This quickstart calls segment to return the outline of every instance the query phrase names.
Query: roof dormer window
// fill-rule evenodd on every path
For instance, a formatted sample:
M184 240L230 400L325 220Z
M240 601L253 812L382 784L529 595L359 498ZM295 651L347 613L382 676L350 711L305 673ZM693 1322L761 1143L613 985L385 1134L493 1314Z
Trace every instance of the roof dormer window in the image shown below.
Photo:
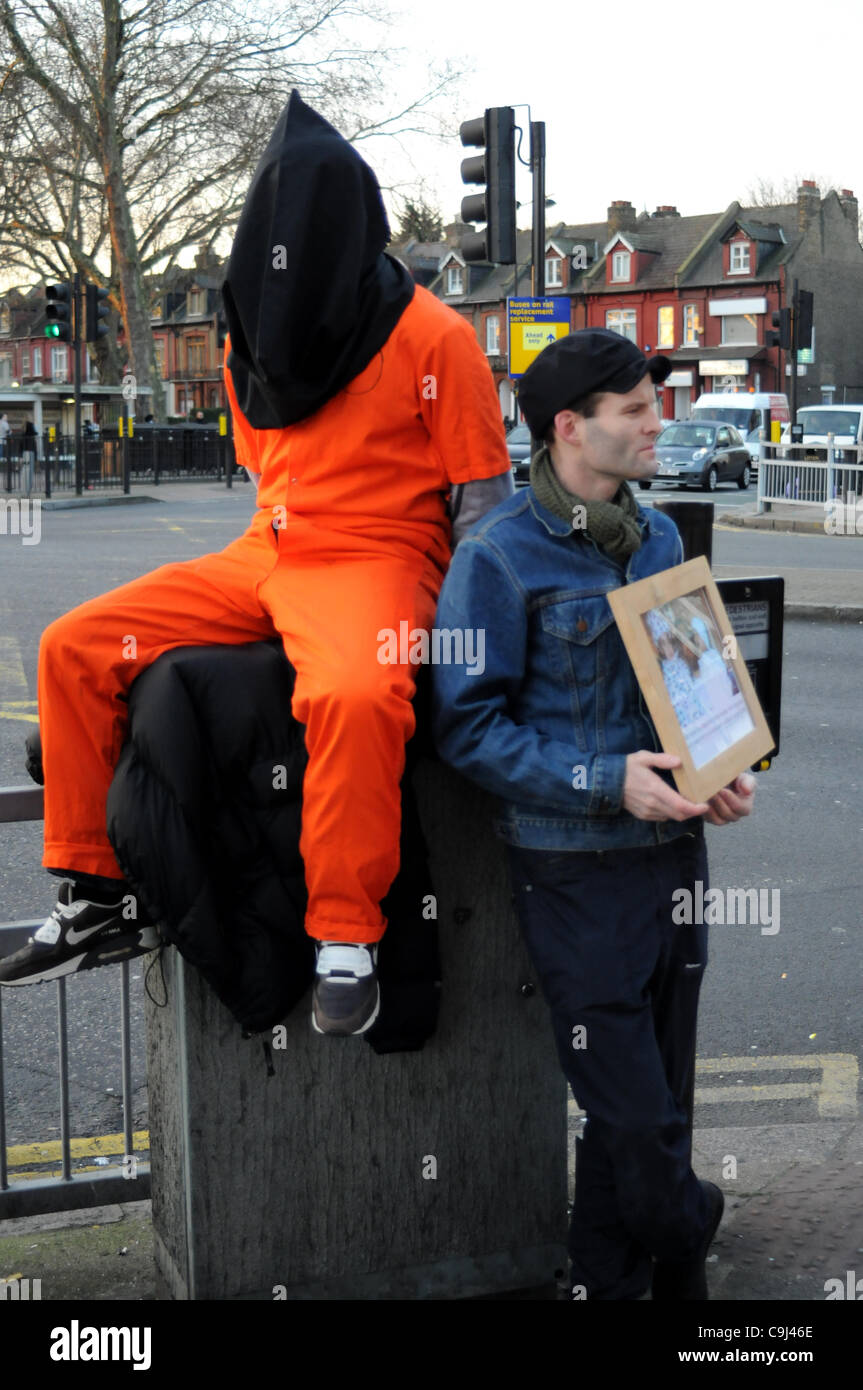
M206 313L206 291L201 289L196 288L188 291L188 304L187 311L190 316L198 316Z
M742 275L751 273L751 245L748 240L730 242L729 253L729 264L728 271L729 275L736 274Z
M631 255L629 251L621 250L623 251L615 251L612 256L612 272L611 279L615 282L628 282L631 277Z
M561 287L563 283L562 274L562 260L558 255L545 259L545 279L547 288L554 288Z
M464 293L463 282L463 268L458 265L454 265L447 268L447 288L446 292L448 296L460 295Z

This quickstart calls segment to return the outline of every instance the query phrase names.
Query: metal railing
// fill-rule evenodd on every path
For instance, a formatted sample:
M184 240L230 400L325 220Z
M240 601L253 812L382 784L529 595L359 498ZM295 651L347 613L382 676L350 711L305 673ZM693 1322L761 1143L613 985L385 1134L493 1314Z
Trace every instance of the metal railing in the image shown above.
M834 447L833 435L828 435L826 447L821 445L761 443L758 476L758 513L769 512L773 504L820 505L827 508L828 504L838 501L853 508L863 489L863 448L852 446Z
M4 1072L3 991L0 987L0 1220L137 1200L150 1196L150 1164L134 1153L131 1070L131 1039L129 993L129 961L120 964L120 1009L122 1093L124 1154L122 1164L98 1173L73 1171L69 1097L69 1054L67 1012L67 978L56 979L58 1035L58 1075L61 1176L10 1179L7 1151L6 1100ZM43 794L41 788L26 786L0 789L0 823L41 820L43 813ZM10 954L20 947L40 924L41 920L0 924L0 955Z
M162 426L138 425L132 437L118 437L114 431L103 436L88 434L82 436L81 491L128 492L132 483L150 483L155 486L173 481L224 481L229 488L237 471L232 437L219 435L217 430L198 425ZM58 436L52 441L39 437L35 452L22 449L20 440L8 441L0 453L0 485L4 492L50 497L55 493L76 491L75 436Z

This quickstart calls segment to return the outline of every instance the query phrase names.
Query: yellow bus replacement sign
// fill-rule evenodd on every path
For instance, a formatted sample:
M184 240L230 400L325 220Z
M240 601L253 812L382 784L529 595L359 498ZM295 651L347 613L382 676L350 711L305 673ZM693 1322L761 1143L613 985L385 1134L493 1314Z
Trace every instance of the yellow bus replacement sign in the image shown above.
M521 298L509 297L507 303L509 355L509 375L514 378L520 377L543 349L551 343L570 333L570 302L568 298L557 297L535 298Z

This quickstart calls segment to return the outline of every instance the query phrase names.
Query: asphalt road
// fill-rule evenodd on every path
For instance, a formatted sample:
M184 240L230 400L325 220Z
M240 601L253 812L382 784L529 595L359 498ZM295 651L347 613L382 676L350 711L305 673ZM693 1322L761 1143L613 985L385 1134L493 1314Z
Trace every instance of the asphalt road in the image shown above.
M699 1082L698 1126L801 1125L810 1129L823 1121L825 1087L839 1086L839 1105L848 1101L830 1057L856 1057L859 1049L859 989L863 952L860 928L861 734L859 674L863 667L863 632L860 625L791 622L786 625L782 752L771 770L761 776L754 819L734 827L708 830L713 886L779 890L779 932L765 934L758 924L714 927L701 1016L699 1057L710 1066ZM248 488L180 502L166 489L159 503L44 513L41 544L28 547L12 536L0 536L0 784L24 783L22 743L34 715L38 633L49 621L75 604L162 564L220 548L241 532L254 504ZM112 969L73 979L69 985L72 1133L81 1137L119 1129L119 971ZM57 1138L55 988L48 985L2 993L9 1143ZM825 537L716 530L714 563L790 568L862 567L863 547ZM40 868L40 825L0 827L0 921L42 916L53 903L52 885ZM146 1124L141 968L133 965L135 1126ZM715 501L721 506L739 490L724 487ZM714 1101L703 1094L710 1086L731 1094Z

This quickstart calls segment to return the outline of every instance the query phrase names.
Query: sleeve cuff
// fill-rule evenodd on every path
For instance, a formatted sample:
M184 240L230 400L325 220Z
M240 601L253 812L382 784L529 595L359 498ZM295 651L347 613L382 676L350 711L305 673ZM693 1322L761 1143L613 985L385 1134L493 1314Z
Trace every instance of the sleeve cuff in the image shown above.
M626 766L626 755L597 755L594 764L594 774L592 792L587 814L601 816L619 814L623 807L623 795Z

